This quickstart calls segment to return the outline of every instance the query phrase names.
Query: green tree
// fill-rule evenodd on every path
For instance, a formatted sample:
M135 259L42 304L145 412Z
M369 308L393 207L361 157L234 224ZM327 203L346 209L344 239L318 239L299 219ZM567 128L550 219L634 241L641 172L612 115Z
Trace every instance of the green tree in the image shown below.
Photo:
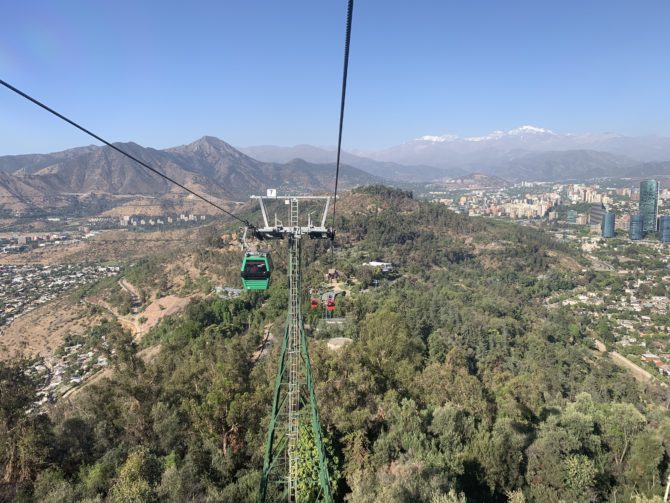
M467 503L467 500L464 494L456 492L454 489L450 489L448 493L435 492L432 496L430 503Z
M137 357L137 346L130 332L126 330L116 321L112 322L106 320L93 330L91 337L96 340L97 348L102 351L117 370L128 371L131 373L135 373L143 368L142 360Z
M554 491L559 497L566 489L565 482L567 478L564 470L568 467L564 462L567 457L580 451L581 447L579 440L562 426L559 417L551 416L542 426L536 440L527 448L527 471L526 476L529 485L542 493ZM533 498L539 501L537 495Z
M491 491L497 491L502 493L513 490L522 485L523 481L523 470L522 465L524 461L523 451L527 443L526 436L518 432L515 423L507 418L499 418L490 432L485 429L480 430L473 445L475 458L482 467L484 472L484 478Z
M448 402L457 404L480 422L489 423L491 419L491 408L486 398L484 387L478 378L470 373L468 360L465 352L460 348L454 348L448 354L444 363L437 362L428 365L416 378L419 394L424 402L434 406L441 406Z
M445 471L455 477L464 474L464 464L467 458L468 447L475 432L475 418L461 407L451 402L447 402L443 405L434 409L429 429L431 433L437 437L439 451Z
M53 442L51 422L46 415L33 413L31 409L38 387L38 382L33 374L25 371L31 362L20 360L14 363L7 363L0 361L0 481L13 485L14 489L28 485L39 471L44 467L48 460ZM2 484L0 484L0 500L2 496Z
M648 431L641 431L633 439L627 459L624 474L626 480L640 491L647 495L651 495L652 491L662 485L660 467L664 454L664 450L661 438L656 433Z
M80 481L79 488L84 495L92 498L98 496L105 496L112 484L117 468L117 462L121 461L116 459L121 452L111 450L106 452L104 456L93 465L85 466L80 469L79 478Z
M593 488L595 484L595 479L598 472L594 465L594 461L581 454L570 456L563 460L563 466L565 493L568 501L591 501L593 498Z
M615 467L619 472L623 464L624 460L635 435L644 428L646 421L645 417L632 405L628 403L615 403L610 405L605 405L601 411L599 421L603 431L603 437L610 449Z
M310 424L302 424L300 428L298 442L298 456L297 477L298 481L297 488L297 501L308 503L313 502L323 501L322 496L317 498L320 492L319 469L319 455ZM328 438L324 435L323 439L327 457L330 481L330 488L333 495L337 494L337 488L340 475L337 458L333 452L332 446Z
M381 310L375 313L367 315L360 325L359 334L360 351L363 358L374 369L374 373L387 385L394 386L401 386L408 390L414 373L421 363L423 356L424 346L420 338L409 333L405 321L398 313Z
M76 494L74 489L70 483L66 480L60 470L53 468L48 468L37 475L34 485L33 496L34 500L41 503L74 503L76 500Z
M130 454L119 470L115 482L111 488L110 495L111 501L115 503L144 503L152 501L155 497L154 488L159 473L157 463L154 457L143 448Z

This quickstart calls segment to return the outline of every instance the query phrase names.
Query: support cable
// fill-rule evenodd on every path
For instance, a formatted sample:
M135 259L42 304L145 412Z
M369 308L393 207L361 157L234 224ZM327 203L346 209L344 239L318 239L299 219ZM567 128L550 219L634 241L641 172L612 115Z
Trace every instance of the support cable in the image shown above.
M341 154L341 150L343 126L343 122L345 106L346 90L348 70L349 53L351 33L351 28L353 9L353 0L348 0L345 41L344 62L342 84L341 100L339 126L335 182L333 206L333 228L335 224L337 195ZM331 250L334 236L331 239Z
M38 100L1 79L0 84L28 100L78 129L102 143L139 164L145 168L205 202L210 205L241 222L248 227L254 227L246 220L239 217L202 195L192 190L165 174L149 165L127 152L97 135L79 124L54 110Z

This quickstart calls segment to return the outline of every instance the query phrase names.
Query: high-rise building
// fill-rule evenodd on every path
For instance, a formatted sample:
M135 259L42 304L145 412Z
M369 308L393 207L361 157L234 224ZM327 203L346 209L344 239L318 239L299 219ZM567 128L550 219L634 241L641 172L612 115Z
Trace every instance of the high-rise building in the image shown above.
M616 218L615 223L615 228L618 229L628 232L629 228L630 220L630 215L626 214L622 215L620 215Z
M602 238L613 238L615 235L615 214L612 212L606 212L602 220Z
M657 180L645 180L640 183L640 192L639 209L643 219L643 232L655 232L657 223L658 200L659 190L659 184Z
M659 225L658 236L660 241L664 243L670 242L670 215L663 215L659 217Z
M575 224L577 219L577 212L574 210L571 209L567 210L567 218L566 216L567 223L571 224Z
M605 209L602 204L592 204L589 210L589 224L592 226L601 226L605 213Z
M642 214L636 214L630 216L629 233L629 238L632 240L641 240L644 236L644 229L643 231L644 224L644 220Z

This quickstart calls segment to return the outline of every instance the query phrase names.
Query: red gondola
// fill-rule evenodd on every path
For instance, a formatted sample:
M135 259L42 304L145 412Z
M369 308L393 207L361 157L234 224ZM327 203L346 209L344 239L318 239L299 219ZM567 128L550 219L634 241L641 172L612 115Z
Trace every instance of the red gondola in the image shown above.
M334 311L335 309L335 301L332 299L328 299L326 303L326 307L328 311Z
M310 306L313 310L314 309L318 308L319 304L319 300L316 298L311 298Z

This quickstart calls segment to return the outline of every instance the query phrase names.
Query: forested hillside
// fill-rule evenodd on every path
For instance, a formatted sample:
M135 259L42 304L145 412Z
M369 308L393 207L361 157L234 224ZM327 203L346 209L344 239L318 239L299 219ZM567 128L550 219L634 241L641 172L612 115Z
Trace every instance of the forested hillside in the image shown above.
M638 383L594 349L589 323L566 307L548 308L544 300L552 294L593 280L577 254L537 230L458 215L437 204L416 201L410 193L384 187L366 187L345 195L338 204L338 247L331 257L325 243L306 241L304 287L317 286L327 268L338 268L348 279L349 294L338 302L336 314L347 319L343 334L333 329L315 330L309 344L322 422L329 447L338 502L520 502L660 501L670 458L670 419L668 390ZM273 284L267 293L248 293L228 301L209 294L191 303L183 315L168 317L137 342L112 319L102 323L90 335L108 354L115 371L43 410L33 406L37 377L21 371L28 362L0 363L0 501L51 502L221 502L255 502L277 362L277 343L261 354L257 351L267 333L280 334L287 304L284 250L277 247ZM215 248L211 241L201 240L197 258L238 286L240 252ZM361 264L374 259L394 263L394 272L384 274ZM354 341L338 350L329 349L324 340L340 334ZM305 297L305 311L310 329L318 322ZM144 359L139 351L151 347L158 354ZM146 277L147 292L161 282ZM308 482L303 489L307 501L312 489Z

